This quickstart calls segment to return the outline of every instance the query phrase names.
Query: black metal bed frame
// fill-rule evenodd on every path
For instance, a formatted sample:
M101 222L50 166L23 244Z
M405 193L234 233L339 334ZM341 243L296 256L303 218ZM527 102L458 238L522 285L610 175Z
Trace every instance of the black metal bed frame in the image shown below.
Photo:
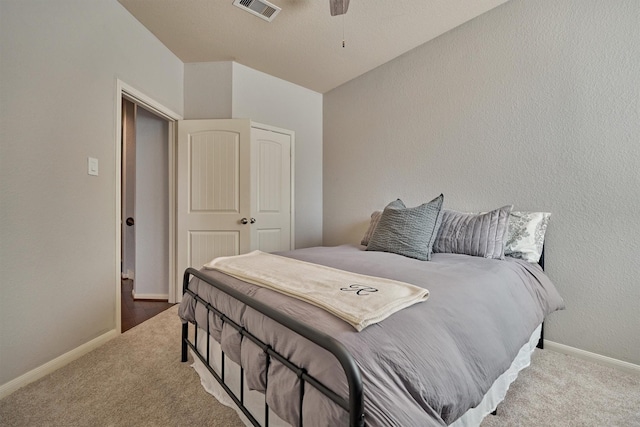
M222 322L231 325L242 337L250 340L261 348L266 356L266 371L268 372L271 358L275 359L296 374L300 381L299 401L298 405L299 417L299 426L303 427L303 414L302 407L305 383L308 383L349 413L349 426L354 427L363 427L365 423L363 389L360 369L351 355L342 344L333 338L278 311L192 268L188 268L183 275L183 294L188 293L199 303L205 306L207 310L206 334L206 357L197 350L197 338L198 324L194 323L194 342L189 341L189 323L182 323L181 362L187 362L187 349L191 348L196 356L204 363L208 370L253 425L260 426L259 422L244 404L244 370L240 366L240 396L237 396L225 382L225 355L221 348L221 373L217 373L210 364L210 312L219 317ZM338 359L345 373L349 389L349 398L345 399L308 374L304 368L297 366L276 351L268 344L262 341L242 326L235 322L187 287L192 275L249 306L330 352ZM264 411L265 427L269 427L269 409L265 392ZM542 323L537 347L543 349L544 323ZM544 247L538 264L544 269ZM265 383L265 390L269 384Z
M544 320L541 325L540 336L537 346L537 348L543 349L544 347ZM544 245L541 252L541 254L540 258L538 262L538 263L544 272L545 266L545 254Z
M205 357L196 349L198 324L194 325L195 331L193 343L188 338L188 323L182 324L182 362L187 362L187 348L191 348L198 358L202 361L213 376L254 426L261 425L244 405L244 371L240 366L240 397L236 395L225 382L224 353L221 349L222 362L220 376L209 364L210 344L210 334L209 315L212 311L222 322L230 325L243 337L250 340L261 348L266 355L266 369L268 370L271 358L275 359L295 373L300 381L299 404L299 426L303 425L302 404L306 382L315 388L349 413L349 425L353 427L364 427L364 412L363 387L360 370L352 356L340 342L321 332L283 314L192 268L188 268L183 275L183 294L188 292L197 302L207 307L206 342L207 349ZM345 399L308 374L305 369L294 364L243 327L239 325L187 287L191 276L194 276L258 311L330 352L338 359L345 373L349 389L349 398ZM265 394L265 427L269 425L269 409Z

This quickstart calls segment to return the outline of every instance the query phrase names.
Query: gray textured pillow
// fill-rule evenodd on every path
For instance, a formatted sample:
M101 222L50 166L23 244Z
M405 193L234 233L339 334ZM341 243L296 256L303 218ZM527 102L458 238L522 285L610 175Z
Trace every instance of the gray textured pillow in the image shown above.
M441 219L441 211L444 197L442 194L429 202L413 208L406 208L403 202L399 199L386 206L370 239L367 247L367 251L381 251L394 253L421 260L430 260L432 247Z
M367 246L368 245L372 235L377 226L381 216L382 212L383 211L375 211L371 214L371 218L369 226L366 232L361 241L361 245Z
M509 216L513 206L505 206L499 209L482 214L473 214L447 210L443 210L442 222L432 249L434 253L453 253L498 259L504 259L504 243L508 228Z

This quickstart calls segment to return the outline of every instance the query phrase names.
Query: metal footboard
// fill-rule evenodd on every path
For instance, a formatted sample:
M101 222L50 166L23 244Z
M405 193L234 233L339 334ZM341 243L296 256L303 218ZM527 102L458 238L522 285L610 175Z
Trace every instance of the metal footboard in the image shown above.
M262 303L192 268L188 268L183 275L183 294L188 293L200 304L204 305L208 311L206 326L195 324L194 342L190 341L188 336L189 324L184 322L182 329L182 362L187 362L187 349L191 348L198 358L202 361L213 376L254 426L260 426L259 422L244 405L244 369L240 368L240 396L236 395L224 381L224 355L222 351L222 362L220 375L212 368L209 362L210 344L209 313L213 313L241 334L242 337L250 340L261 348L266 355L268 372L271 358L275 359L296 374L300 381L299 407L299 426L303 425L302 406L305 382L312 386L349 413L349 426L364 426L363 388L360 370L352 356L340 342L321 332L285 315ZM263 342L242 326L235 322L187 287L192 275L241 302L249 306L330 352L338 359L345 373L349 389L348 400L338 395L306 372L304 368L299 367L274 350L271 346ZM198 326L206 330L206 355L202 355L196 347ZM265 427L269 425L268 408L265 392Z

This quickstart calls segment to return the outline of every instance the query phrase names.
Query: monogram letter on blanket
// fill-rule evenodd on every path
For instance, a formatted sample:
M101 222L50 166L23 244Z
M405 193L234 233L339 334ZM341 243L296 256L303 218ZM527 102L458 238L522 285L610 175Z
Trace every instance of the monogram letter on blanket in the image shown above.
M354 273L259 251L254 251L244 255L217 258L203 266L208 269L214 269L249 283L265 287L320 307L347 322L359 331L370 325L381 321L397 311L419 302L425 301L429 295L429 290L409 284L393 280Z

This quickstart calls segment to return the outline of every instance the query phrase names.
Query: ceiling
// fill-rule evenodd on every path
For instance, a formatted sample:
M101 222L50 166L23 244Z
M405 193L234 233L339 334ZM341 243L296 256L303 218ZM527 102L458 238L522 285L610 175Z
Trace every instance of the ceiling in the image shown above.
M347 15L331 17L328 0L269 0L282 10L271 23L233 6L233 0L117 0L184 63L198 62L233 61L321 93L328 91L382 64L507 1L503 0L351 0ZM345 44L343 49L343 31Z

